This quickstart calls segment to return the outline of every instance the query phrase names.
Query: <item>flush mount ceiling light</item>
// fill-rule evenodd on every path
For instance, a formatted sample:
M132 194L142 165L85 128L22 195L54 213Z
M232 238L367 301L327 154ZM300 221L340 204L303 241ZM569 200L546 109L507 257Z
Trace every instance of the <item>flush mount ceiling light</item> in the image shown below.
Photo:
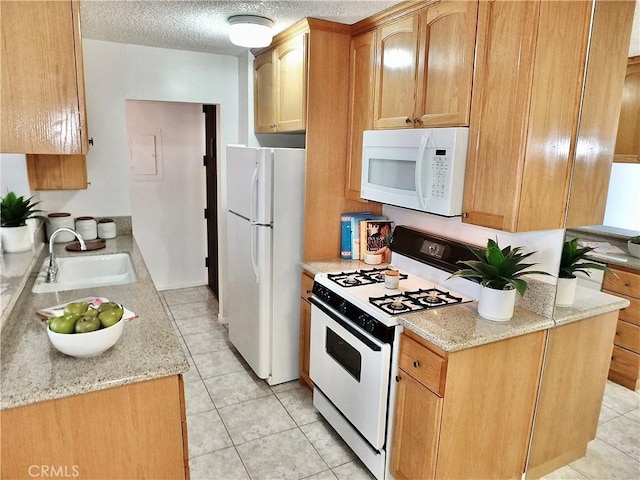
M248 48L256 48L268 46L272 40L272 33L271 28L273 25L273 21L264 17L249 15L237 15L227 18L230 25L229 34L230 41L235 45Z

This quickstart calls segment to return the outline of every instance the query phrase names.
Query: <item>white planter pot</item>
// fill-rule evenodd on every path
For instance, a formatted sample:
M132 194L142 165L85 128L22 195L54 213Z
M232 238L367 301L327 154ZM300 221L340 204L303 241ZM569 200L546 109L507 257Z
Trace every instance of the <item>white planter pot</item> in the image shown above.
M628 241L627 244L630 255L640 258L640 244L635 244Z
M32 245L32 237L30 233L29 228L27 225L16 227L1 227L0 232L3 251L9 253L26 251L30 249Z
M478 312L480 316L486 319L494 321L507 321L512 319L515 303L516 290L498 290L485 287L481 287L478 305Z
M558 278L557 281L556 296L556 300L555 305L558 307L568 307L572 306L574 302L577 283L577 277L572 278Z

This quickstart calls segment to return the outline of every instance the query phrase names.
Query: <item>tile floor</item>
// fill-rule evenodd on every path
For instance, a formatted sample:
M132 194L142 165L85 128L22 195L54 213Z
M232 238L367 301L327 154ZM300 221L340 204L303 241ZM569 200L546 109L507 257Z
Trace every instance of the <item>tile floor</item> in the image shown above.
M369 479L373 478L350 450L313 408L310 392L296 381L271 387L256 377L229 341L226 328L217 322L218 302L205 286L162 292L162 296L192 369L184 375L191 475L192 479L344 479ZM608 381L596 439L589 444L587 456L548 475L546 479L640 479L640 395Z

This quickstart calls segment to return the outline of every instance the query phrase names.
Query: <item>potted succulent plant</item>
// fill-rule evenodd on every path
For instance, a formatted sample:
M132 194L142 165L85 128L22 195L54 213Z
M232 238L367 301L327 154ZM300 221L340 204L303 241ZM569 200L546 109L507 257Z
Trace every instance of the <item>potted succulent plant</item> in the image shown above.
M607 271L609 270L606 265L585 260L585 256L594 249L591 247L578 247L579 238L564 241L559 270L556 293L556 306L561 307L567 307L573 305L577 283L576 272L581 272L590 277L589 269L593 269Z
M640 258L640 234L639 236L635 236L630 238L627 243L627 247L629 252L632 256Z
M32 197L26 199L22 196L18 197L14 192L8 192L7 195L0 200L0 231L3 250L9 252L16 252L28 250L31 246L31 237L27 223L27 219L34 218L47 221L45 217L37 214L42 211L35 208L40 202L32 203Z
M448 278L460 277L478 280L482 286L478 302L478 313L483 318L496 321L506 321L512 318L514 309L516 292L523 296L527 287L526 281L520 277L526 274L539 274L548 275L547 271L524 271L535 264L527 263L522 261L536 252L521 253L522 247L511 248L511 245L501 249L496 241L489 238L486 249L469 247L471 251L478 260L458 261L468 267L458 270Z

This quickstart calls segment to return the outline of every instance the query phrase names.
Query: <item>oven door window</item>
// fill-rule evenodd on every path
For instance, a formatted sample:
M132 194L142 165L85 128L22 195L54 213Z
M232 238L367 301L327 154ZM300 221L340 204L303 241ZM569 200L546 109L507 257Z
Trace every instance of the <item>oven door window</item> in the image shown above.
M326 330L326 343L325 348L327 353L337 362L359 382L360 382L361 376L362 358L360 353L331 329L327 327Z

